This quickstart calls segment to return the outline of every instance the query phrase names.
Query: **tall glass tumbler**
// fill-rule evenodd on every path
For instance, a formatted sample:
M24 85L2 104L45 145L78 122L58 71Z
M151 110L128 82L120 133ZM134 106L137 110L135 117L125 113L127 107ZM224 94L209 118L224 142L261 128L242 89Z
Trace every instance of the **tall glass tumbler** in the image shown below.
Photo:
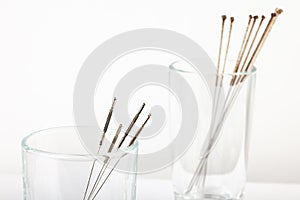
M176 88L177 94L186 98L198 113L197 115L191 116L190 121L196 116L197 125L193 140L181 158L174 162L172 176L174 189L175 199L180 200L238 200L243 198L246 181L246 175L249 141L249 137L251 129L251 122L256 75L256 70L254 67L250 72L242 73L229 73L225 72L221 74L205 74L219 81L210 90L202 74L197 71L193 66L184 61L179 61L170 65L169 83L171 88ZM170 100L171 134L177 134L180 113L173 113L176 111L175 106L180 106L180 102ZM188 84L182 84L176 80L178 76L182 77ZM187 91L192 91L193 95L188 94ZM197 105L192 105L192 102L197 102ZM229 61L229 64L235 64ZM228 65L226 68L231 69Z
M66 200L70 199L75 200L89 199L131 200L136 200L136 175L138 144L137 142L127 148L123 149L122 154L116 152L108 153L99 152L97 160L87 152L83 146L77 133L78 127L60 127L56 128L52 128L36 132L24 138L22 142L23 168L23 174L24 200ZM91 191L102 167L104 159L108 159L111 164L106 167L98 185L91 195ZM89 186L89 191L85 192L94 160L95 163ZM123 171L117 167L113 168L116 163L126 167L127 171ZM83 132L85 127L80 127ZM103 183L103 186L99 189Z

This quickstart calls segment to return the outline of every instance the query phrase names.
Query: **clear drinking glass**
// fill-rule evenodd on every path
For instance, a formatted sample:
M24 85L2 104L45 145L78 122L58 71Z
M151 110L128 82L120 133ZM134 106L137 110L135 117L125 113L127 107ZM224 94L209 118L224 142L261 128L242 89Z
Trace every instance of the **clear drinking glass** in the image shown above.
M169 80L170 88L176 88L177 95L184 96L188 99L195 98L197 105L193 108L198 112L196 132L190 146L181 158L174 163L172 175L175 197L176 200L238 200L243 198L245 183L246 185L246 175L249 141L249 136L251 128L251 122L256 74L256 70L254 67L250 72L244 73L233 73L213 74L204 74L210 78L216 79L223 84L214 84L210 89L202 74L197 72L194 67L183 61L173 63L170 67L170 71ZM178 102L170 101L170 108L171 124L179 124L178 116L181 113L174 113L174 107L178 106ZM182 84L178 82L176 76L180 75L189 84ZM171 126L171 134L176 134L176 127ZM193 90L194 96L188 96L187 91ZM230 83L240 83L233 85ZM234 65L236 63L228 62ZM231 82L234 78L235 82Z
M95 161L93 175L90 180L90 186L85 199L87 199L94 183L103 165L103 160L108 159L110 164L105 168L104 175L98 180L101 180L93 194L99 191L95 197L92 194L89 199L131 200L136 200L136 174L138 146L137 142L129 147L122 150L122 154L114 152L110 153L100 153L97 161L92 155L88 154L86 150L82 145L77 132L78 127L59 127L57 128L52 128L36 132L24 138L22 142L23 168L23 177L24 199L29 200L65 200L69 199L76 200L83 200L84 195L93 163ZM116 167L112 170L116 164L126 166L127 171L123 171ZM99 190L101 184L105 181L100 190ZM84 126L79 128L84 130Z

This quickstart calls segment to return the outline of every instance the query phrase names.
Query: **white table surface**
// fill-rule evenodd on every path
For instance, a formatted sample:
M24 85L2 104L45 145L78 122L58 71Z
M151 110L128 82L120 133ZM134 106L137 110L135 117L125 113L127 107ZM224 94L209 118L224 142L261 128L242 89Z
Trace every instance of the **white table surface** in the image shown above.
M292 184L261 183L248 183L246 190L246 196L245 200L300 200L300 185ZM145 179L138 178L137 189L137 200L173 200L172 187L170 182L165 180ZM0 200L22 200L22 180L20 175L0 175Z

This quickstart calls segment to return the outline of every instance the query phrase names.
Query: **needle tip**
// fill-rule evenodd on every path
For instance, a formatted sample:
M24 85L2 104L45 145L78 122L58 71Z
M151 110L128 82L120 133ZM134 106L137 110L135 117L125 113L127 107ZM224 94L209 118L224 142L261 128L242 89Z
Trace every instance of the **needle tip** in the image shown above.
M112 105L112 109L114 107L117 99L118 98L114 97Z
M256 19L260 18L256 15L252 18Z
M230 17L230 21L233 22L234 21L234 17Z
M137 116L141 113L145 106L145 103L143 103L138 113L137 112Z
M226 18L226 15L222 15L222 20L226 20L227 16Z
M261 17L263 21L265 18L265 16L263 15Z
M151 113L149 113L147 118L146 121L147 122L151 117L152 116Z
M143 124L142 127L146 126L145 125L149 120L151 116L151 113L149 113L147 118Z
M284 11L282 9L276 8L275 11L278 16L280 14Z

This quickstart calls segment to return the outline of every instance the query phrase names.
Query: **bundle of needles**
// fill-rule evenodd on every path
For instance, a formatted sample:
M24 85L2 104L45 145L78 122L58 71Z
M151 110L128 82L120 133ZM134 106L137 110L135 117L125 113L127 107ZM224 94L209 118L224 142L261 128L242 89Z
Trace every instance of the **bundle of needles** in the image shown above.
M94 159L91 168L88 178L87 184L84 193L83 200L91 200L95 199L112 173L115 169L119 162L126 154L123 154L113 165L113 166L108 173L104 175L111 161L110 157L106 157L103 162L102 166L99 172L93 185L91 185L91 182L94 171L95 171L96 159ZM145 106L145 102L143 104L137 113L132 120L130 124L124 133L123 137L119 138L122 128L122 124L119 125L117 130L107 151L107 153L112 153L120 150L125 147L125 148L133 145L148 121L152 115L150 113L142 125L132 137L129 141L128 145L125 145L125 142L129 135L138 118ZM116 98L114 98L106 120L106 121L100 141L97 153L98 155L100 151L104 147L103 143L106 136L116 102ZM117 144L118 138L120 143Z
M260 39L256 40L261 31L261 28L265 19L265 16L258 17L250 15L242 42L235 64L233 72L228 91L225 97L225 101L221 103L220 98L221 88L224 84L223 77L225 70L229 48L234 18L230 16L230 22L228 35L223 62L222 69L220 64L221 60L223 45L223 38L226 20L226 15L222 16L221 34L217 64L217 72L215 85L216 85L213 97L213 103L211 123L210 125L209 132L202 150L203 154L200 160L185 192L187 194L191 192L195 186L201 185L204 186L207 173L207 164L209 156L213 148L216 144L221 132L222 127L245 81L248 72L251 72L255 61L263 45L277 18L283 11L282 9L276 9L274 13L271 13L271 16L264 30L261 34ZM258 20L260 21L257 26L255 26ZM255 27L257 31L254 31Z

